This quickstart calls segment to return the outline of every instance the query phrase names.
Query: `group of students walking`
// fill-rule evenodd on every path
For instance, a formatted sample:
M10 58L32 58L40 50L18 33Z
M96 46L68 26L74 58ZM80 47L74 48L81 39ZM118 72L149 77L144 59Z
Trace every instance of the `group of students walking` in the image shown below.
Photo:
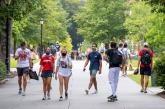
M102 60L108 61L109 65L109 71L108 76L110 85L112 90L112 94L111 95L107 97L108 101L109 102L113 102L118 100L117 97L117 93L116 95L117 90L119 77L119 73L122 69L124 75L128 74L126 72L128 61L126 56L125 58L125 52L130 58L130 53L128 52L126 53L127 44L121 45L123 44L119 44L119 48L116 42L111 42L110 47L112 48L106 47L105 56L101 57L103 56L97 51L97 44L95 43L92 44L92 52L89 53L86 59L84 66L83 71L85 71L88 64L90 62L89 70L90 72L90 79L88 87L85 91L85 92L88 96L90 90L93 85L95 89L96 90L92 93L97 95L98 91L96 76L98 72L100 75L102 72ZM60 51L60 54L56 60L56 56L52 55L51 53L51 49L47 48L40 61L40 66L38 75L42 77L43 83L43 96L42 100L51 99L50 94L51 86L51 82L53 75L55 75L55 79L59 78L59 88L60 94L59 101L63 101L63 91L66 99L68 98L68 92L69 80L72 74L72 61L70 57L67 52L66 48L62 48ZM29 68L32 69L31 59L30 54L31 56L30 50L26 48L26 44L25 43L21 43L21 47L17 49L16 53L15 54L17 60L18 85L19 83L19 94L22 94L22 96L25 96L25 93L27 84L27 80L28 72ZM152 51L148 49L148 45L146 42L143 49L139 52L138 64L138 68L140 68L141 80L141 85L142 87L141 92L147 93L148 79L148 78L151 74L152 64L152 59L153 55ZM56 66L55 63L55 59L56 61ZM23 90L22 88L23 85Z

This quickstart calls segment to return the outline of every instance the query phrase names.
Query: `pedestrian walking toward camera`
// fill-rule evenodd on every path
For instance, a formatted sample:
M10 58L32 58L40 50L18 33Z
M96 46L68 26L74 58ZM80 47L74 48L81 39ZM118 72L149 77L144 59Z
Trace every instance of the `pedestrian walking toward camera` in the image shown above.
M139 51L138 64L138 70L140 66L141 81L141 92L147 93L148 82L149 80L149 76L151 76L151 72L153 65L153 53L149 48L148 43L144 43L144 48Z
M71 71L72 67L72 63L71 58L67 55L67 51L64 47L61 51L61 55L60 56L57 60L56 70L55 74L55 78L57 81L57 77L58 75L59 82L59 86L60 96L59 101L62 101L63 99L63 85L65 89L65 99L69 98L68 97L68 90L69 80L72 73Z
M42 100L46 100L46 99L50 100L51 99L50 97L50 93L51 85L52 75L55 69L54 67L55 61L54 57L51 53L51 50L48 48L47 47L45 54L44 53L40 61L40 63L39 76L41 72L41 76L43 81L43 89L44 95L42 99Z
M111 94L108 98L107 96L108 100L108 102L112 102L117 101L117 97L116 93L118 84L119 74L119 73L121 69L120 66L121 68L123 58L122 55L122 54L117 48L117 43L113 42L111 42L111 49L107 50L106 53L106 58L105 58L108 63L109 61L109 76L108 74L109 81L112 91L112 96Z
M90 53L89 54L87 57L84 67L83 71L87 70L86 69L86 67L90 61L90 68L89 66L90 74L90 80L89 85L87 90L85 90L86 94L88 95L90 88L91 90L91 88L93 84L95 88L95 92L92 94L97 94L98 92L97 84L96 75L99 70L99 74L103 73L102 72L102 58L101 54L97 51L97 44L93 43L92 46L92 52Z
M18 80L19 90L18 94L22 94L22 96L25 96L26 87L27 85L27 81L29 69L33 69L32 68L31 53L29 49L26 48L26 43L24 42L22 42L20 48L17 49L15 54L15 58L17 61L17 68ZM23 88L22 90L22 86L23 84Z

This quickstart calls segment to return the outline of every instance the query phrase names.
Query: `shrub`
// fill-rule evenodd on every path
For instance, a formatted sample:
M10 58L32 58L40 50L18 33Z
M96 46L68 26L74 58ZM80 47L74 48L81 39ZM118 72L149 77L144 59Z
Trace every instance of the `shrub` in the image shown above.
M165 90L165 53L163 53L155 60L154 67L154 71L156 74L156 81L157 85L163 87L161 88Z
M6 76L6 68L5 63L0 60L0 80L3 80Z

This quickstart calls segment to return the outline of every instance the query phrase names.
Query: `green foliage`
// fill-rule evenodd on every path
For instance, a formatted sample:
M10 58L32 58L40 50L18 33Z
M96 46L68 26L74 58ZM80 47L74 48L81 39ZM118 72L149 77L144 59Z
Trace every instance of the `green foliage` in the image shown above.
M106 43L107 39L111 40L114 37L119 37L117 38L123 37L126 32L124 27L123 24L125 20L125 0L88 0L86 4L85 5L75 17L75 20L78 22L79 26L78 32L84 36L87 40L92 41L100 42L105 41Z
M157 80L156 81L158 86L159 86L163 87L161 88L165 90L165 53L163 53L159 55L159 59L158 57L156 61L155 60L154 68L154 72L155 72L157 76Z
M130 7L131 15L127 17L126 21L125 21L124 25L131 34L128 34L129 39L136 41L141 41L141 40L145 41L146 40L145 35L146 33L149 29L151 25L151 23L150 18L152 14L151 11L151 6L142 1L137 2L133 3Z
M1 80L5 79L6 75L6 67L4 63L5 62L0 61L0 80Z
M63 49L63 47L67 47L66 48L69 54L72 50L72 41L70 37L71 36L67 36L65 39L60 42L60 45Z

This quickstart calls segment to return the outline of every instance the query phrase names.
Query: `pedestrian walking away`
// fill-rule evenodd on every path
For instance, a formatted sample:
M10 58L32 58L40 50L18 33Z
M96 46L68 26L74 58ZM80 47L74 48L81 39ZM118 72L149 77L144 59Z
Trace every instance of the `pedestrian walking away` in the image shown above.
M128 46L127 43L124 43L124 45L123 49L121 49L123 56L123 61L122 65L123 63L122 67L123 66L122 70L123 76L127 76L128 62L128 60L129 58L131 63L131 57L130 50L126 47Z
M65 89L65 99L69 98L68 97L68 92L69 80L71 76L72 72L71 73L72 66L72 62L70 57L69 56L68 54L67 56L67 51L64 47L61 51L61 56L57 59L56 70L55 74L55 78L57 81L57 77L58 75L59 82L59 86L60 96L59 101L62 101L63 99L63 85Z
M18 94L21 95L22 93L22 96L25 96L26 87L27 85L27 81L29 69L33 69L32 68L31 53L29 49L26 48L26 43L24 42L22 42L20 46L21 47L17 49L15 54L15 58L17 61L17 68L18 80L19 90ZM22 86L23 84L23 88L22 90Z
M119 73L121 69L120 66L121 68L123 58L122 55L122 54L117 48L117 43L113 42L111 42L111 49L107 50L106 53L106 59L105 57L106 61L109 63L109 72L108 76L110 85L112 90L112 94L111 95L106 98L108 98L108 102L112 102L117 101L117 95L116 95L118 83L119 75Z
M86 89L85 91L87 95L88 95L90 88L91 90L92 85L94 85L95 90L96 91L92 93L95 94L99 93L98 92L97 84L96 75L99 70L99 74L103 73L102 72L102 58L101 54L97 51L97 45L98 44L94 43L92 45L92 52L90 53L89 54L87 57L83 70L84 72L86 69L86 67L90 61L90 68L89 66L90 76L90 81L88 87L87 91Z
M50 91L51 85L52 75L55 70L55 66L54 63L55 65L55 60L53 55L51 54L51 50L48 48L47 48L40 61L40 62L39 77L41 72L41 76L43 81L43 90L44 94L42 100L46 100L46 99L50 100L51 99L50 96Z
M149 76L151 76L151 72L153 64L153 53L148 47L148 43L144 43L144 48L139 51L138 64L138 70L140 66L141 81L141 90L139 91L146 93L147 93L148 82L149 80Z

